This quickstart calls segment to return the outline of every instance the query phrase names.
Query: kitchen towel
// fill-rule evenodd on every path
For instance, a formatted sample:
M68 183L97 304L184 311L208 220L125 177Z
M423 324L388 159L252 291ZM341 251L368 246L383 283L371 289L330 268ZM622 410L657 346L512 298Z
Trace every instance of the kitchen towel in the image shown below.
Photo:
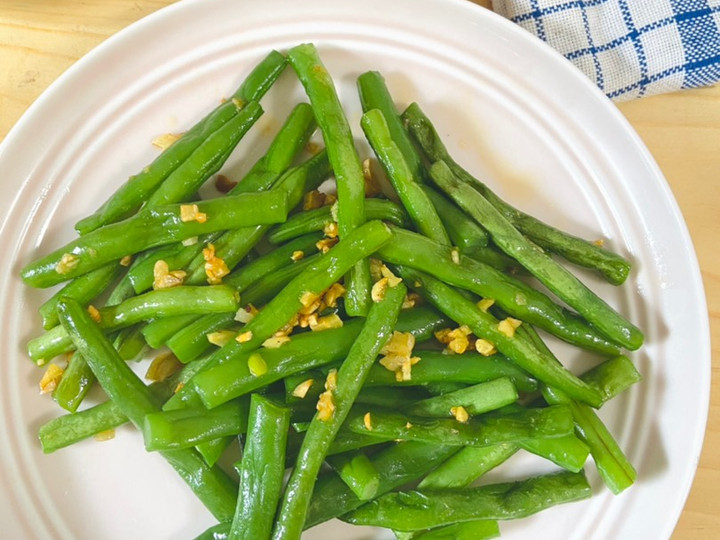
M720 0L492 0L494 10L545 41L580 68L610 99L620 101L687 88L711 85L720 80Z

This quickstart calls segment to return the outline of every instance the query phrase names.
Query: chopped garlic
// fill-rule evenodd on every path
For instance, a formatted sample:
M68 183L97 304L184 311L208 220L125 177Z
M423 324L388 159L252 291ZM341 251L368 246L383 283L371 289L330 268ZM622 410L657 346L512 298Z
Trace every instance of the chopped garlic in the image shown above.
M387 277L383 277L372 286L371 293L371 297L374 303L378 303L384 299L386 290L389 284L389 280Z
M371 413L369 412L368 412L364 415L363 420L365 428L369 431L372 431L373 428L372 423Z
M79 257L77 255L70 253L64 253L55 268L55 271L60 274L64 275L70 272L77 267L80 261Z
M264 341L262 345L266 348L278 348L282 346L282 345L291 341L291 337L284 335L274 336L269 338Z
M189 237L185 239L181 242L183 246L188 247L197 244L198 240L199 240L198 236L192 236L194 237Z
M385 265L383 264L380 268L381 275L388 279L388 284L390 287L394 287L401 283L402 279L394 275L392 271Z
M409 332L402 332L394 331L390 339L383 347L380 352L383 355L388 355L411 356L415 343L415 336Z
M305 398L309 390L314 383L314 379L310 378L298 384L292 391L292 395L301 399Z
M174 354L168 352L159 354L153 359L148 368L145 375L146 380L157 382L163 381L181 369L183 365Z
M152 145L162 150L164 150L171 146L172 144L182 137L182 134L177 134L168 133L155 137L152 141Z
M94 440L99 441L97 442L102 442L114 439L116 434L115 429L111 428L112 429L105 430L97 433L93 436Z
M55 364L49 364L40 381L39 384L41 394L51 393L56 389L62 377L64 370L59 366Z
M304 252L300 250L297 250L292 253L291 258L292 261L296 262L304 258Z
M215 285L222 283L222 278L231 272L223 259L216 256L214 245L210 243L203 251L203 256L206 262L204 266L208 284Z
M338 234L338 224L333 221L326 224L323 228L323 232L326 237L331 238L337 238Z
M219 331L213 332L206 335L208 342L214 345L221 347L225 345L230 341L236 337L236 333L231 330L221 330Z
M480 338L475 341L475 347L477 352L484 356L491 356L497 352L495 347L493 343L485 339Z
M460 254L458 249L457 248L453 248L450 253L452 262L455 264L460 264Z
M522 324L522 321L509 317L498 323L497 328L500 332L509 338L513 337L517 328Z
M339 328L343 326L343 320L335 313L325 316L316 318L315 321L310 320L309 325L312 331L321 331L330 329Z
M258 312L258 311L251 303L246 306L239 309L236 313L234 320L246 324L252 320Z
M338 374L337 369L334 368L329 370L326 380L324 384L325 389L329 391L333 391L337 389Z
M156 290L174 287L182 285L187 274L185 271L179 270L170 271L167 263L163 260L159 260L155 263L153 271L154 275L153 289Z
M336 282L326 291L323 297L323 301L326 306L333 308L337 306L337 300L341 297L346 293L346 290L342 284Z
M469 419L469 415L465 408L461 406L457 406L455 407L451 407L451 413L455 418L458 421L462 423L467 423Z
M477 306L481 311L486 312L490 309L489 308L495 304L495 300L491 298L484 298L477 302Z
M319 251L324 254L328 252L338 241L337 237L333 238L324 238L314 244Z
M324 203L325 199L325 195L321 192L317 190L312 190L304 195L303 202L303 210L306 211L316 209L322 207Z
M199 223L205 223L207 219L207 215L199 211L199 208L197 204L184 204L180 206L180 217L182 222L187 222L196 221Z
M119 263L121 266L128 267L132 263L133 257L130 255L126 255L120 259Z
M96 307L92 305L88 305L87 310L90 316L94 322L99 323L100 323L102 319L101 315L99 311Z
M316 407L317 411L318 411L317 416L318 420L326 422L332 419L334 415L335 409L335 405L332 394L329 390L320 394Z
M243 343L248 342L253 338L253 334L252 331L247 331L237 335L235 339L239 343Z

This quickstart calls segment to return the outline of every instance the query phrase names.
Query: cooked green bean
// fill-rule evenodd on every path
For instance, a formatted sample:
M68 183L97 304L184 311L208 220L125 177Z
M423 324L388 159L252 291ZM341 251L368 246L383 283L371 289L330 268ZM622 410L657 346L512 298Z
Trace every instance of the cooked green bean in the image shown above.
M463 288L488 299L492 299L509 314L525 322L533 324L566 341L584 348L606 354L618 354L619 348L575 314L554 303L548 296L513 277L496 270L490 266L460 254L449 247L440 245L413 232L393 227L393 239L377 253L385 261L411 267L428 273L448 284Z
M281 497L284 473L284 458L290 415L289 410L258 394L252 394L248 427L248 436L242 459L237 466L240 479L238 502L228 538L239 540L249 539L262 540L270 537L278 503Z
M591 487L582 473L561 472L549 475L530 478L522 481L468 488L440 490L417 490L387 494L342 517L346 521L353 524L382 526L405 531L418 530L478 519L495 519L502 520L522 518L555 505L586 499L591 496Z
M482 447L468 446L463 448L454 454L423 478L417 486L421 489L440 489L466 487L486 473L503 463L517 452L519 448L516 443L501 443Z
M193 218L189 221L182 221L180 204L163 206L145 210L124 221L108 225L85 235L48 255L25 266L21 272L23 280L29 285L36 287L48 287L76 277L126 255L137 253L154 246L170 243L210 232L232 228L280 222L286 218L288 208L285 193L271 192L238 195L196 202L197 212L194 216L205 214L202 223Z
M326 457L326 461L340 477L350 488L357 497L363 500L370 500L375 496L379 487L379 473L366 454L359 450Z
M468 326L476 336L489 340L501 352L523 369L540 380L563 390L573 397L594 406L598 406L602 400L599 392L582 381L569 371L558 364L555 359L538 350L529 342L522 338L500 330L499 321L490 314L483 311L472 302L464 298L450 287L430 276L406 267L396 267L397 273L409 282L422 284L415 290L457 322Z
M493 520L474 520L447 525L425 531L409 532L395 532L397 540L484 540L500 537L500 532L498 522Z
M287 221L274 227L268 234L268 240L273 243L279 243L287 241L301 235L323 230L326 225L333 222L332 211L331 207L326 206L306 211L290 216ZM408 217L402 207L391 201L383 199L367 198L365 204L366 218L370 220L377 219L389 222L399 226L404 226L408 224Z
M104 390L120 409L137 427L141 427L145 415L158 411L158 404L156 399L142 382L119 356L96 323L91 318L83 306L71 299L61 299L58 305L58 314L63 327L67 330L79 352L84 356ZM209 468L195 451L186 449L163 452L162 454L218 520L228 520L233 514L236 498L236 489L229 477L218 468Z
M365 195L363 171L350 128L337 94L331 76L323 64L313 44L306 43L291 48L288 52L288 59L304 87L310 101L323 136L329 159L336 178L338 197L337 217L339 233L341 239L366 221L364 205ZM366 314L370 306L370 294L371 280L367 260L360 259L354 266L346 278L346 308L349 315L353 316Z
M463 407L469 415L475 415L497 409L516 401L518 397L517 390L509 378L504 377L475 385L452 392L422 400L404 408L404 412L410 415L436 417L452 417L452 407Z
M392 335L407 289L401 282L386 289L384 297L371 306L364 325L339 370L328 375L326 392L318 400L318 413L313 417L300 449L295 465L288 481L275 525L272 539L300 539L315 482L328 449L348 414L371 365L382 348Z
M411 134L419 144L429 160L433 162L441 160L447 163L453 173L484 196L504 217L534 242L544 248L557 253L569 261L584 267L596 269L611 283L618 285L624 282L629 274L631 267L630 263L620 256L591 242L572 236L544 223L537 219L516 209L501 199L484 184L472 176L452 159L430 121L423 113L418 105L413 103L404 112L402 116Z
M488 236L484 229L468 216L458 207L451 201L431 187L423 184L422 189L430 199L435 208L450 238L453 245L457 247L460 252L464 254L469 254L488 245Z
M361 121L361 125L368 140L398 196L414 224L416 229L424 235L442 245L450 245L450 240L434 205L419 183L419 179L414 177L400 149L393 141L387 123L381 111L376 108L363 114Z
M236 115L248 101L257 101L261 98L284 69L287 63L286 57L273 50L255 67L235 93L233 99L219 106L189 130L177 141L162 153L148 166L143 171L132 177L115 192L94 214L79 221L74 228L81 234L86 234L105 225L124 219L138 210L146 199L169 174L184 162L207 137Z

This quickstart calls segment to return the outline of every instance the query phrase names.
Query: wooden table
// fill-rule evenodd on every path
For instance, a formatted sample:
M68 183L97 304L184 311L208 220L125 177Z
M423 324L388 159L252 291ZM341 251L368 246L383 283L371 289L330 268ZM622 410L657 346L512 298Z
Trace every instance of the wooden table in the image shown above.
M707 295L713 344L713 379L710 412L703 453L691 493L673 536L673 540L703 540L720 537L720 453L714 450L720 446L720 387L716 377L720 368L720 248L715 235L720 233L720 85L713 87L642 99L619 106L643 139L662 169L677 199L689 227L699 260ZM78 59L109 36L133 22L169 4L171 0L34 0L24 1L0 0L0 141L30 104L64 71ZM487 8L491 0L475 0Z

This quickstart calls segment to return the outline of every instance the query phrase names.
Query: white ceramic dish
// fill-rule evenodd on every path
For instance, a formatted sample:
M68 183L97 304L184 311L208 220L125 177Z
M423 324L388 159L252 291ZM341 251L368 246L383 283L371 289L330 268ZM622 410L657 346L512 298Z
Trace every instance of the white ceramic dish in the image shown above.
M647 344L634 358L646 381L603 409L602 416L640 473L637 486L614 498L589 470L596 496L587 501L556 508L521 522L503 524L503 538L624 539L669 537L684 503L699 457L707 412L710 375L709 339L703 290L691 242L681 216L662 175L645 148L614 106L566 61L543 44L494 14L461 0L264 1L203 0L177 3L115 35L62 76L31 108L0 147L0 168L5 196L0 202L5 265L0 272L0 320L3 367L0 383L0 510L3 538L71 539L192 538L213 520L159 456L145 454L138 436L129 429L120 429L115 440L103 444L89 441L44 457L35 436L39 424L60 413L48 397L36 395L39 372L24 355L24 341L41 330L35 310L48 293L24 288L17 275L22 264L72 238L72 223L96 208L117 185L152 159L156 152L148 142L159 133L183 130L232 91L253 63L273 48L283 49L303 41L314 41L334 77L355 128L360 115L353 79L367 69L380 69L400 104L418 100L434 119L457 158L516 205L578 235L607 238L608 246L629 256L636 266L626 285L618 289L589 278L593 287L646 331ZM288 72L265 99L263 125L242 146L229 168L242 169L241 154L256 155L262 146L251 143L273 129L303 92ZM308 538L374 538L378 533L331 523L308 534ZM515 478L547 468L523 455L490 476ZM573 353L569 363L578 368L583 360Z

